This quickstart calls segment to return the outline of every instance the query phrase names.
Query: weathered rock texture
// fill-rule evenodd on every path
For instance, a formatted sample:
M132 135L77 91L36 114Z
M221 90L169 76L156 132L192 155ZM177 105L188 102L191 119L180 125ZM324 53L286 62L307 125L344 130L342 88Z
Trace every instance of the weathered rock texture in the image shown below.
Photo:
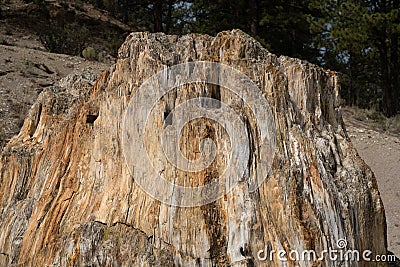
M75 76L64 81L60 86L45 90L31 110L19 135L9 142L2 155L0 164L0 265L45 266L282 266L275 253L272 261L260 262L257 257L258 250L314 250L319 254L325 249L335 249L338 239L346 238L348 249L370 250L375 254L386 254L386 226L383 207L373 173L360 158L350 142L343 125L338 100L338 81L335 74L303 61L272 55L246 34L236 30L221 33L214 37L203 35L169 36L162 34L136 33L130 35L119 51L119 61L108 71L104 71L92 87L87 80L91 77ZM194 208L171 207L154 200L139 189L125 164L121 144L121 122L129 100L144 80L166 67L179 63L199 60L217 61L238 69L250 77L262 91L273 110L277 129L277 149L269 176L259 189L252 193L248 191L245 180L226 196L208 205ZM211 91L194 85L160 100L167 107L194 96L213 96ZM326 257L321 261L288 261L288 266L386 266L386 263L347 262L331 261ZM186 134L189 156L197 133L201 137L213 135L218 142L214 126L197 122ZM222 161L197 177L199 183L206 183L220 171ZM256 149L258 140L249 133Z

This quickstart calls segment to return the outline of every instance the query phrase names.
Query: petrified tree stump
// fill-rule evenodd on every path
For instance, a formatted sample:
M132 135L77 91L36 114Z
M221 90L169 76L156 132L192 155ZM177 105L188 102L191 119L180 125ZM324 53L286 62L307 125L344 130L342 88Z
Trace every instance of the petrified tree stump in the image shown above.
M386 254L386 226L383 207L373 173L357 154L345 131L338 100L338 78L334 73L297 59L275 56L246 34L236 30L212 37L205 35L168 36L163 34L132 33L120 49L118 62L108 71L103 72L92 87L85 76L73 76L62 81L59 86L45 90L34 105L19 134L8 143L2 155L0 165L0 265L49 266L285 266L386 266L386 263L368 262L361 259L362 252L369 249L373 255ZM244 91L225 87L229 80L223 69L216 74L218 84L196 81L179 83L180 75L170 76L166 68L189 62L220 64L244 75L235 76L240 82L245 75L253 85L240 84ZM315 251L318 256L330 248L340 251L355 250L360 251L360 260L335 260L327 256L320 259L296 260L291 252ZM219 115L214 118L195 117L186 107L179 110L179 105L196 98L200 100L198 110ZM157 73L172 89L160 92L154 83L145 91L141 86ZM221 187L186 193L176 188L197 188L210 184ZM207 67L180 68L186 73L207 74ZM173 142L164 132L180 130L178 140ZM276 252L283 249L288 261L283 263ZM158 176L173 186L163 187L156 181ZM179 129L173 126L186 116L187 121ZM188 159L185 170L179 165L184 158ZM173 158L158 158L160 151ZM229 109L237 120L229 117L224 108ZM153 97L157 92L160 96L152 106ZM134 99L141 91L142 95L139 102ZM227 179L217 180L228 172ZM229 123L239 126L228 128ZM246 100L246 95L255 94ZM236 166L239 172L231 171ZM236 153L229 152L236 147Z

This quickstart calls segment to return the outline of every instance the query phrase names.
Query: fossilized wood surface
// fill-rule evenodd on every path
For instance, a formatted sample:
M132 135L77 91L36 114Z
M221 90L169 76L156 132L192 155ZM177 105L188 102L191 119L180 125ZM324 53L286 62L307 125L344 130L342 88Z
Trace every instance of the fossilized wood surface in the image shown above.
M102 73L92 88L83 77L71 77L56 87L44 91L30 112L19 135L10 141L1 157L0 168L0 265L45 266L269 266L279 266L283 264L275 257L272 262L259 262L256 252L268 246L272 249L299 250L312 249L318 252L335 246L339 239L346 238L350 249L371 250L375 254L386 254L386 225L383 208L373 173L360 158L350 142L342 122L338 100L338 81L335 74L300 60L273 56L255 41L240 31L221 32L215 38L204 35L169 36L161 34L132 33L120 49L118 62L108 71ZM151 198L137 186L125 163L121 145L121 125L123 116L130 99L143 81L167 66L183 62L201 60L217 61L235 68L249 76L262 91L273 110L277 129L277 147L272 167L267 179L256 192L249 192L245 179L225 197L205 206L192 208L171 207ZM197 145L196 136L215 135L217 143L225 137L215 133L218 127L200 121L184 134L188 141L183 148L189 155ZM160 106L176 105L186 99L197 96L210 96L210 90L194 86L189 86L160 100ZM194 178L194 183L206 183L221 171L224 164L222 159ZM327 260L313 265L337 266L345 264L356 266L378 266L377 263L336 262ZM289 266L312 266L307 262L288 262ZM176 182L184 182L184 177L177 173ZM252 135L255 148L259 141Z

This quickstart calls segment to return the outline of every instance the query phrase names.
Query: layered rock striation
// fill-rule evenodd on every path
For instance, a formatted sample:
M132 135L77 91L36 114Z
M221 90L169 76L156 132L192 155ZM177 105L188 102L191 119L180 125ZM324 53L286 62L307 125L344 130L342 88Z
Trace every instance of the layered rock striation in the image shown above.
M336 74L300 60L271 54L252 38L240 31L220 32L216 37L201 35L170 36L162 34L132 33L120 49L118 62L96 79L90 75L70 76L55 86L43 91L31 109L19 134L8 143L2 154L0 164L0 266L285 266L386 266L386 263L333 259L326 255L319 258L297 259L289 252L315 251L320 257L324 250L356 250L361 253L369 249L373 255L386 254L386 225L383 206L373 173L358 155L348 137L341 117L338 96L339 83ZM156 172L174 185L192 187L210 184L231 167L229 149L235 146L224 124L205 118L196 118L185 124L181 130L177 148L184 157L194 160L207 154L201 140L212 140L214 160L202 170L188 171L158 161L157 154L163 147L160 137L170 125L179 120L173 110L186 101L200 97L217 100L233 110L243 123L245 135L238 135L241 144L238 164L245 162L243 174L239 174L233 187L202 205L181 205L179 196L172 202L150 194L141 185L148 180L150 189L158 186L146 171L139 172L141 162L150 159ZM255 84L268 107L270 120L257 121L254 114L258 112L239 95L222 86L198 82L180 85L170 91L162 93L150 113L151 121L141 135L144 145L135 150L127 130L140 130L129 124L131 116L145 120L144 106L133 100L146 80L169 67L186 62L215 62L241 72ZM260 133L263 123L273 123L274 136L269 165L257 166L265 151L260 148L265 142ZM275 252L284 250L288 261L284 263ZM165 152L176 149L176 144L166 143ZM219 104L211 102L211 107L218 114ZM254 180L261 181L255 188L252 184Z

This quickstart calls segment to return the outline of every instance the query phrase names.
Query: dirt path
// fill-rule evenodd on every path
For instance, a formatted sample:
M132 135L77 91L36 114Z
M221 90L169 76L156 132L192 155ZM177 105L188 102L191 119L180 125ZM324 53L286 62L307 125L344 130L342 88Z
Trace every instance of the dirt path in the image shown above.
M388 249L400 258L400 133L389 133L381 131L373 120L369 120L364 116L360 116L362 111L348 108L344 108L343 115L348 133L359 154L374 172L377 179L380 193L385 207L387 223L388 241Z

